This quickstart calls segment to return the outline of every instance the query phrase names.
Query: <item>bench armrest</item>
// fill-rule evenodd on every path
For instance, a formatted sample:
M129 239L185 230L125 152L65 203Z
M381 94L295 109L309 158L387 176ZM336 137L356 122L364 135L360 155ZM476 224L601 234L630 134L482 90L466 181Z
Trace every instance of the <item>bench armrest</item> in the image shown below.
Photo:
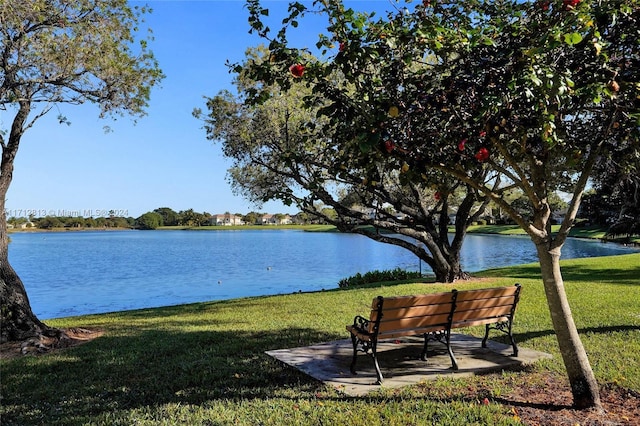
M369 328L370 320L359 315L358 315L354 317L353 326L353 328L357 330L360 333L365 334L369 334Z

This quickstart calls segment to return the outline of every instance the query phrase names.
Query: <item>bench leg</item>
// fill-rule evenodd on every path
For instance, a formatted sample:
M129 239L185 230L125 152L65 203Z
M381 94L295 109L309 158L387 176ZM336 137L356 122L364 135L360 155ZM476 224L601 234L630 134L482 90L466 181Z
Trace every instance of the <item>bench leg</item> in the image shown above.
M453 370L457 371L458 370L458 366L457 361L453 353L453 351L451 345L451 334L450 330L447 330L446 335L446 344L447 348L452 364L452 366Z
M424 336L425 340L423 350L420 357L422 361L427 361L428 341L431 339L438 341L446 346L452 363L453 370L458 370L458 365L451 346L450 330L445 332L437 332L425 333Z
M357 338L355 335L351 334L351 338L353 347L353 356L352 361L350 366L350 370L352 374L357 375L356 369L357 355L357 347L358 343Z
M508 335L513 348L513 352L512 356L517 357L518 355L518 348L513 337L512 330L512 324L510 320L508 330Z
M423 350L421 354L420 359L423 361L427 361L428 343L429 339L429 335L428 333L424 333L424 345Z
M482 347L485 348L487 347L487 342L489 334L489 330L493 328L497 330L501 331L507 334L510 340L513 350L512 356L517 357L518 355L518 348L513 337L512 330L512 324L510 320L506 326L507 330L505 332L505 323L498 323L496 326L492 327L487 323L486 328L485 335L482 341Z
M376 372L377 380L377 384L382 384L383 380L383 376L380 369L377 358L376 354L377 352L377 341L373 341L371 347L371 355L373 359Z
M357 375L356 368L358 348L358 345L362 345L361 351L365 353L365 354L369 353L373 359L374 364L376 372L377 379L377 383L381 384L383 380L383 376L380 369L377 358L376 354L377 346L377 341L362 341L355 336L356 335L351 334L351 338L353 347L353 354L352 361L350 367L350 371L353 375Z
M484 337L481 344L482 348L486 348L487 346L487 342L489 334L490 329L490 325L488 324L486 324L485 328L486 328Z

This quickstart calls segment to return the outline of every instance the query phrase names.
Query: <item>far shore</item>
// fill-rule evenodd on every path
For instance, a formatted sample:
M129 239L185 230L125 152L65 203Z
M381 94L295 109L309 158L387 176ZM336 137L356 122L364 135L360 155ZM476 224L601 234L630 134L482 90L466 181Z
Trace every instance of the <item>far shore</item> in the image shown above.
M220 226L213 225L207 226L163 226L156 229L159 230L168 231L175 230L204 231L232 231L255 230L298 230L310 232L339 232L335 226L318 224L306 225L288 224L290 225L242 225ZM596 239L601 241L634 246L640 246L640 236L625 236L607 237L605 227L573 227L568 236L575 238ZM518 225L471 225L466 232L472 234L509 235L527 235ZM112 228L108 227L96 228L83 227L71 228L50 228L49 229L33 228L12 228L8 230L9 233L30 232L86 232L135 231L131 228ZM552 231L556 233L560 225L553 225Z

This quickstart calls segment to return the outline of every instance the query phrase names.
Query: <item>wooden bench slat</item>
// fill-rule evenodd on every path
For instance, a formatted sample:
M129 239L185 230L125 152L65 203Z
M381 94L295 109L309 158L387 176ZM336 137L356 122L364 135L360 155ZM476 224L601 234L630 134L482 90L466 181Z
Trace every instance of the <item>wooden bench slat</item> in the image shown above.
M450 291L445 293L436 293L411 296L403 296L384 298L383 309L390 309L414 306L432 305L446 303L451 301L452 294ZM377 309L377 298L374 298L372 304L372 310Z
M503 297L487 299L460 301L456 301L456 311L462 311L479 309L497 306L507 306L512 307L515 301L514 296L509 296L507 297Z
M517 293L517 289L514 285L510 287L501 287L489 289L470 290L462 291L458 292L457 300L458 302L462 301L478 299L487 299L491 298L509 296L513 296Z
M507 317L499 317L501 318L481 319L477 319L464 321L454 322L452 323L451 328L460 328L476 326L480 325L484 325L493 323L498 322L508 321L510 319Z
M442 314L426 317L421 317L403 318L386 321L384 320L380 322L379 328L379 332L383 332L389 330L398 330L408 328L414 329L415 328L422 328L430 326L446 326L448 322L448 314Z
M382 333L377 336L382 339L391 339L399 337L420 335L426 333L442 330L442 326L435 326L433 327L422 328L416 329L407 329L390 331Z
M395 318L426 316L451 313L451 302L446 304L442 304L425 306L407 307L392 309L383 309L382 316L383 314L383 321ZM378 315L378 311L371 311L371 321L375 321Z
M505 316L510 314L513 307L508 305L506 306L502 306L494 307L463 311L455 311L453 317L453 321L459 321L473 319L488 319L486 318Z

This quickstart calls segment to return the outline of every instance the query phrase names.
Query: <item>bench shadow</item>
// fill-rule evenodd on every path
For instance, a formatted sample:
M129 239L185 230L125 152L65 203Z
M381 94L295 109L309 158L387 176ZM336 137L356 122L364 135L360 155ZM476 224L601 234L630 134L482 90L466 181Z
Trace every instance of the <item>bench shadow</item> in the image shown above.
M632 325L619 325L617 326L587 327L578 329L579 334L602 334L620 332L638 331L638 326ZM518 344L541 337L555 335L555 332L551 329L544 330L521 333L514 332L513 335L515 340ZM494 340L506 342L507 341L499 337Z

